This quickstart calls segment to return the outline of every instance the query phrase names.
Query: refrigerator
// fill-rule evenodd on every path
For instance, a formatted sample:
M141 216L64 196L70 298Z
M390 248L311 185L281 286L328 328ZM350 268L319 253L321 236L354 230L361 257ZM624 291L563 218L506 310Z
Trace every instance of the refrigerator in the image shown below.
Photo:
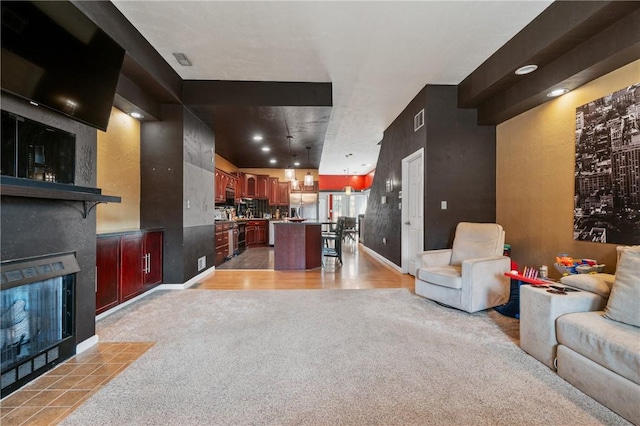
M318 221L318 194L304 193L294 193L290 195L290 201L289 205L291 210L290 214L294 214L298 217L304 218L310 221Z

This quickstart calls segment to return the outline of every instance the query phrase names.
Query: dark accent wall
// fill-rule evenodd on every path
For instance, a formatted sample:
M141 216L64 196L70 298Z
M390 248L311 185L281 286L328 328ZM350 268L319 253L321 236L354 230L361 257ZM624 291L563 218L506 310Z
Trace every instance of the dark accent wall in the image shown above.
M96 218L94 209L85 220L82 216L83 206L82 201L68 201L2 196L0 254L2 261L63 252L75 252L81 271L76 274L76 344L92 337L95 333L95 275L96 253ZM96 181L96 168L97 134L95 129L75 121L45 108L32 106L28 102L3 93L0 97L3 110L76 134L76 185L95 187Z
M207 255L207 267L213 266L215 256L213 210L213 189L214 165L211 159L215 146L213 131L210 129L182 105L162 105L162 121L141 123L141 203L140 216L141 228L163 227L165 231L164 241L163 282L171 284L182 284L197 274L197 259ZM186 210L185 193L199 193L202 203L195 199L189 201L198 216L194 220L191 215L193 210ZM206 201L207 197L211 199L211 207L210 212ZM204 223L205 217L209 217L210 223ZM204 153L208 153L208 162L204 158ZM199 192L197 188L211 188ZM202 173L193 173L194 168Z
M421 148L425 148L424 222L424 249L450 248L456 224L461 221L494 222L496 215L495 171L496 167L495 126L477 126L475 110L457 108L457 86L427 85L385 131L365 217L365 236L366 246L401 267L401 234L402 228L399 192L402 187L402 159ZM414 133L414 117L423 107L425 111L425 126ZM386 193L386 181L389 177L394 181L394 190ZM448 210L440 210L440 201L448 201ZM387 204L381 204L381 196L387 196ZM383 236L387 241L386 246L382 240Z

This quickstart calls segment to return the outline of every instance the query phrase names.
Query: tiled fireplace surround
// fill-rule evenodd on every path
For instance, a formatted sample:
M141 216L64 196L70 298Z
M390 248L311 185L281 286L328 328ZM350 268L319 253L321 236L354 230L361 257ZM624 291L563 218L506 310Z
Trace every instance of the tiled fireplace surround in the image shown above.
M98 340L95 336L95 281L96 225L95 210L83 218L83 202L79 201L15 196L8 196L3 193L1 201L1 223L0 258L5 261L69 252L74 253L80 270L75 277L75 341L72 346L82 348L89 347ZM27 102L2 92L1 99L2 109L15 114L76 134L76 159L75 182L77 186L96 187L96 169L97 131L92 128L45 109L32 106Z

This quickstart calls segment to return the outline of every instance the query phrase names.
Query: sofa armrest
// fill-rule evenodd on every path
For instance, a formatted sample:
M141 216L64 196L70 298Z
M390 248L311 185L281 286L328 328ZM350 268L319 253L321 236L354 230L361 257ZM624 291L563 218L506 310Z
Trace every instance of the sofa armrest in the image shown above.
M448 265L450 263L452 251L451 249L441 249L437 250L431 250L419 252L416 255L416 260L415 264L416 268L432 267Z
M471 306L474 311L484 309L506 303L508 299L510 290L510 279L503 274L510 270L511 261L509 257L503 256L495 256L482 258L464 260L462 263L462 292L461 296L463 306Z
M563 295L549 293L546 288L542 288L526 285L521 285L520 290L520 343L523 350L551 368L555 370L554 361L558 343L556 335L556 319L563 315L571 313L603 310L606 305L607 299L597 294L586 291L571 292Z

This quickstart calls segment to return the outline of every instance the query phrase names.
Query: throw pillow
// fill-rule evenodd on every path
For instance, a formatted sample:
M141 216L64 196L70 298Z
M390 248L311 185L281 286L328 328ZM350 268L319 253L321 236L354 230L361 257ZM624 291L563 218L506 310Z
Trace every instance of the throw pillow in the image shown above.
M640 327L640 246L634 246L623 250L620 254L619 262L617 266L615 278L611 291L611 295L605 309L605 317L613 320Z

